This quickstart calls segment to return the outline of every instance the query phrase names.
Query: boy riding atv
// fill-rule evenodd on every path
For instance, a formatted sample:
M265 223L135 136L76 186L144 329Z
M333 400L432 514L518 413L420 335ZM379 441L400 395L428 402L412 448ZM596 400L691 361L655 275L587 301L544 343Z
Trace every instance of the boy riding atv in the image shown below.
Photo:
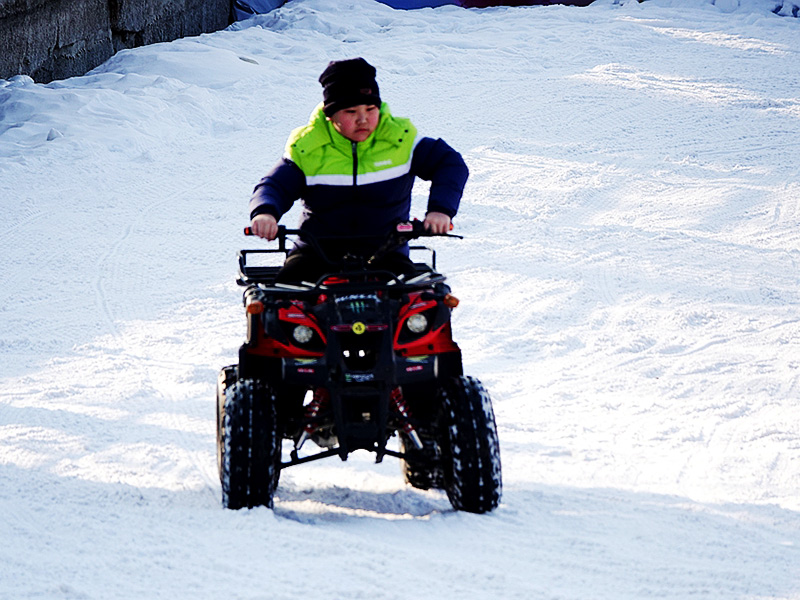
M217 431L218 463L225 508L272 506L281 469L336 455L345 460L355 449L374 452L378 462L388 455L401 459L406 482L420 489L445 489L454 509L482 513L498 507L502 486L498 439L490 397L477 378L464 377L460 350L451 337L450 314L458 302L435 268L435 259L429 264L411 261L408 242L423 236L447 235L469 173L460 155L441 140L418 138L411 122L392 117L379 98L374 69L361 58L331 63L320 78L325 98L307 126L292 132L283 160L257 186L251 202L251 233L281 242L277 250L241 250L239 258L239 284L245 286L244 301L248 322L247 341L240 347L239 362L220 371L217 392ZM432 181L425 222L408 222L412 182L416 176ZM286 230L276 222L301 197L305 208L299 230ZM282 268L251 265L247 260L272 252L287 256ZM308 440L324 450L315 454L299 456ZM293 442L289 460L283 460L283 440ZM287 235L296 236L293 250L286 247ZM397 435L400 451L386 444Z
M416 129L409 120L392 116L386 103L381 102L374 68L362 58L331 62L318 79L323 87L323 102L313 110L308 124L293 131L286 144L284 156L266 177L259 182L250 201L250 214L253 234L271 240L276 237L279 218L288 211L296 200L302 198L304 211L299 228L318 237L336 236L354 238L347 242L329 243L323 249L334 261L349 253L370 256L376 248L362 237L385 238L397 222L409 220L412 187L416 176L431 182L425 225L430 233L446 233L457 211L468 175L468 169L460 154L442 140L418 136ZM314 281L324 269L317 253L301 240L290 255L279 277L279 281ZM383 258L379 266L398 273L413 272L406 246Z

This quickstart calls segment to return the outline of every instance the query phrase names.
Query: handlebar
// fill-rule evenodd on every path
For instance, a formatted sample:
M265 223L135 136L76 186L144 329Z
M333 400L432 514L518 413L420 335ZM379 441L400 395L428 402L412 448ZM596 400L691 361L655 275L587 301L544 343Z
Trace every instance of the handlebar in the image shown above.
M398 237L406 238L406 241L422 237L434 237L438 236L445 237L454 237L463 240L463 236L448 233L440 234L431 233L424 227L424 223L418 219L414 219L409 221L402 221L396 224L393 234ZM279 225L276 239L285 238L286 235L291 235L308 236L308 233L298 229L287 229L284 225ZM243 230L244 236L256 236L251 226L246 226ZM453 231L454 225L451 222L448 230Z
M412 240L424 237L451 237L463 240L463 236L448 233L440 234L431 233L425 227L424 223L418 219L398 222L387 236L385 241L372 256L366 259L366 265L373 265L381 258ZM302 239L314 248L323 260L330 264L336 264L327 257L320 244L320 240L337 239L336 235L319 239L311 233L300 229L289 229L279 224L277 234L275 239L278 240L280 250L286 251L286 237L294 235ZM244 235L249 236L255 235L249 226L244 228ZM339 239L353 239L353 236L343 236ZM361 236L375 239L375 236ZM452 222L449 229L453 230Z

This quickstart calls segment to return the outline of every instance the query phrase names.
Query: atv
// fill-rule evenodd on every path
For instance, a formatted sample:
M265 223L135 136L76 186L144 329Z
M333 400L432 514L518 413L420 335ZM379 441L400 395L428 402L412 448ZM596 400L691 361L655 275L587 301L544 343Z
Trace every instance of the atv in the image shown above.
M247 337L239 352L239 363L221 369L217 387L217 454L223 506L229 509L272 505L282 469L338 455L343 462L356 450L373 452L378 463L386 456L398 458L406 482L417 489L444 489L454 509L485 514L498 506L502 487L498 437L490 396L479 380L463 375L461 351L451 336L451 312L458 302L436 267L436 251L424 246L411 246L411 257L425 251L429 261L413 262L414 272L400 276L371 267L380 255L428 234L420 221L400 222L376 254L366 258L348 256L340 264L325 258L331 270L316 281L289 285L275 281L280 265L263 265L277 254L282 259L288 255L287 239L300 238L326 257L318 240L304 231L279 227L277 248L240 250L237 283L244 287L243 302L247 320ZM311 442L318 448L301 456Z

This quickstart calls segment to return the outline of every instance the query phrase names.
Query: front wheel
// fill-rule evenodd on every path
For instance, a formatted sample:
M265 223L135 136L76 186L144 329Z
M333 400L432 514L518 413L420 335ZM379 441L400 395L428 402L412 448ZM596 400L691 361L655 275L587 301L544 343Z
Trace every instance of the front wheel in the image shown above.
M488 512L498 507L502 491L502 477L498 436L490 395L476 378L460 376L452 379L443 386L440 392L442 415L442 461L445 489L452 506L457 510L478 513Z
M249 508L263 505L271 508L280 473L281 459L281 441L276 408L276 397L271 387L258 380L240 379L225 387L223 404L218 409L218 454L223 507L230 509Z

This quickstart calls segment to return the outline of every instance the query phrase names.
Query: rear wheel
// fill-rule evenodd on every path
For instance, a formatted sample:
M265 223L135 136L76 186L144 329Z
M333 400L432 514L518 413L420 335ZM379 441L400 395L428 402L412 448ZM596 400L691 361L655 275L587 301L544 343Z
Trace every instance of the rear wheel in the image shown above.
M234 365L224 367L220 372L218 376L216 395L216 406L217 456L218 471L221 480L222 476L223 447L224 449L222 424L224 413L224 408L227 389L234 384L237 378L237 367Z
M502 490L502 481L499 443L491 400L487 391L477 379L463 376L451 380L442 387L440 394L442 413L442 462L444 477L444 487L454 509L477 513L489 512L498 506Z
M259 380L243 379L234 381L224 389L224 401L218 413L218 454L223 507L231 509L259 506L272 507L274 493L279 480L281 457L281 440L277 417L275 394L270 387Z

